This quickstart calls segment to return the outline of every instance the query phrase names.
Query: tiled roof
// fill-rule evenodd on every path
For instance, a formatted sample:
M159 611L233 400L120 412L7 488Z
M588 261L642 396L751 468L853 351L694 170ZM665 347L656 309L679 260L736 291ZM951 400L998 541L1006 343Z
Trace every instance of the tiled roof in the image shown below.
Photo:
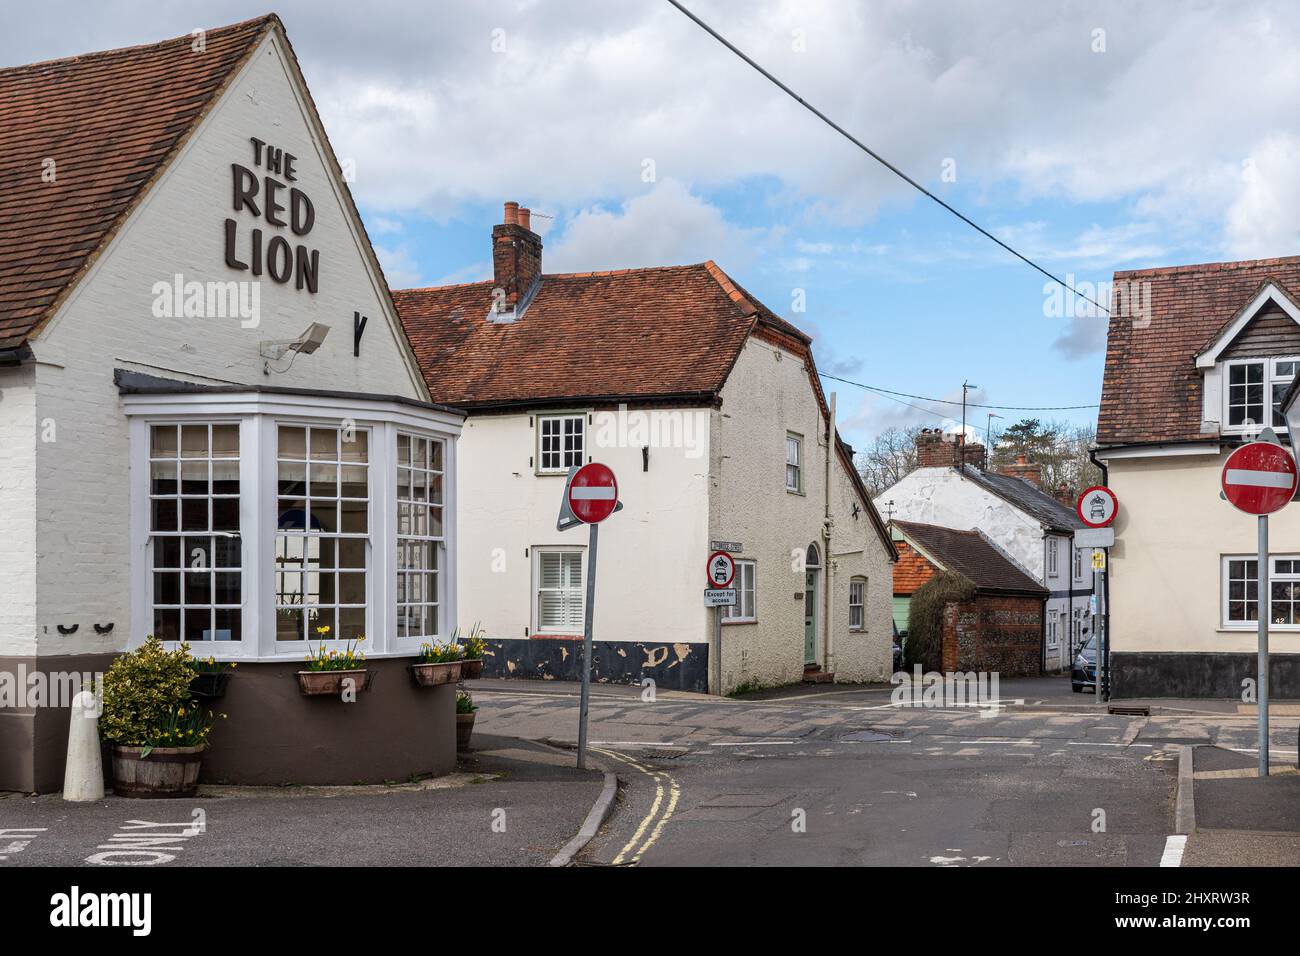
M525 312L516 322L496 323L488 320L494 285L492 281L463 285L393 291L394 301L435 400L471 410L553 402L666 398L707 401L717 396L751 330L760 322L805 344L808 337L758 304L712 262L693 265L544 276Z
M0 70L0 350L18 347L43 323L147 190L266 31L279 22L273 15L206 31L204 52L194 52L190 35L157 43Z
M937 526L896 520L894 524L909 542L939 563L944 569L967 577L979 590L1003 593L1014 593L1047 596L1048 590L1040 584L1006 557L978 531L963 531ZM899 591L895 579L895 592Z
M1202 379L1193 361L1267 282L1273 282L1294 299L1300 299L1300 257L1279 258L1119 272L1114 274L1115 298L1131 289L1130 297L1146 307L1149 292L1149 314L1139 318L1122 316L1113 305L1110 323L1097 438L1100 446L1205 440L1200 431L1202 404Z
M893 569L893 594L899 596L910 595L933 577L936 572L935 566L905 541L894 542L899 558Z
M966 476L1021 511L1029 515L1052 531L1068 532L1086 527L1073 509L1047 493L1030 481L1021 477L998 474L967 465L963 468Z

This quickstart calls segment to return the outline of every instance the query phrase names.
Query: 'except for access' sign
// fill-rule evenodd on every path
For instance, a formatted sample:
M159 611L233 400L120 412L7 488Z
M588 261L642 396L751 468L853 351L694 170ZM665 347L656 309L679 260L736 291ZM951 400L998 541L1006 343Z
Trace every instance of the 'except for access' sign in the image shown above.
M1258 441L1245 444L1233 451L1224 464L1221 480L1224 497L1238 510L1258 516L1278 511L1292 500L1297 486L1297 467L1289 451L1282 446L1268 442Z
M729 588L718 588L716 589L705 589L704 594L704 607L714 607L735 606L737 602L735 589Z

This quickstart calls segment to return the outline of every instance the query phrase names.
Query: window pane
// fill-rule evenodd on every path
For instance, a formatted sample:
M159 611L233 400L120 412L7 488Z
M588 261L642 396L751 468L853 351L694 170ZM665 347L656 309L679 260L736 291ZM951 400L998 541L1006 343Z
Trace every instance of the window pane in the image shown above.
M151 429L151 457L168 457L173 458L177 457L177 451L178 447L177 440L178 427L174 425L153 425Z
M221 424L212 426L212 458L230 459L239 457L239 426L234 424Z
M306 433L304 428L296 427L280 426L278 430L278 453L280 459L306 459Z
M181 430L181 458L207 458L209 454L208 425L182 425Z

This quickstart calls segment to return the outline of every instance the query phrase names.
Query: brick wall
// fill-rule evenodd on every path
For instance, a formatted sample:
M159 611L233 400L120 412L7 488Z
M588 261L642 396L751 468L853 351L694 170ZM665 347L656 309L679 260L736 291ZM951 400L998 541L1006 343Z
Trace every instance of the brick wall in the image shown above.
M945 607L942 664L944 672L973 671L996 672L1002 677L1036 676L1041 672L1042 626L1042 599L1030 597L1013 597L977 594L974 599L964 602L951 602Z

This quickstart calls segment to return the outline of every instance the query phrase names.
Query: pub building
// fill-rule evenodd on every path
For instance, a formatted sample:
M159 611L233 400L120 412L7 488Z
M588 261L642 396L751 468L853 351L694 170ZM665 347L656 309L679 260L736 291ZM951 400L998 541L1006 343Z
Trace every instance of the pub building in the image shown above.
M448 638L456 627L455 455L463 414L432 400L395 312L387 284L279 19L269 16L168 41L0 70L0 513L0 675L59 675L103 673L116 655L155 635L172 646L187 640L194 654L240 664L216 708L225 713L202 764L205 779L251 784L372 782L451 770L455 760L455 686L416 687L407 670L421 644ZM0 790L54 791L63 785L69 702L20 699L0 707ZM321 634L335 650L361 640L370 679L353 701L301 695L296 673Z

